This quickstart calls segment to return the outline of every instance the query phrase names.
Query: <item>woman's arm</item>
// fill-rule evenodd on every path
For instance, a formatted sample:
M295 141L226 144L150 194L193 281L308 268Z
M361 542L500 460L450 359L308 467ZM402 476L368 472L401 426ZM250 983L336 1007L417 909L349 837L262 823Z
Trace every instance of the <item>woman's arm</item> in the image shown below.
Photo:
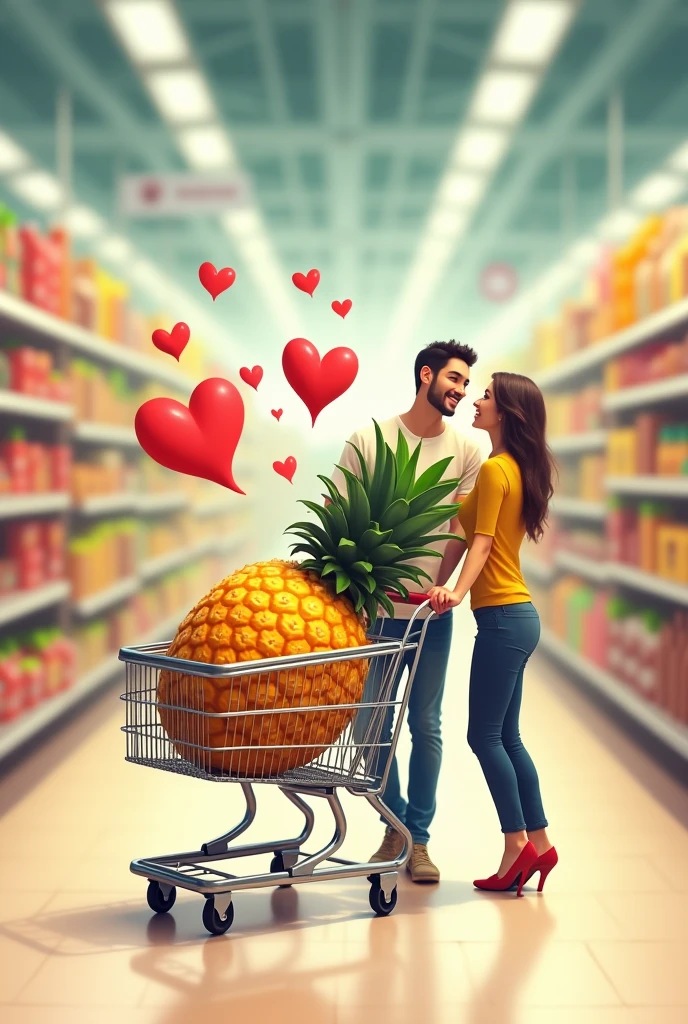
M446 544L445 550L443 555L437 577L437 586L445 586L454 573L467 548L467 544L465 540L449 540ZM455 534L461 534L462 528L458 516L451 520L449 528L449 532ZM462 496L456 500L460 502L466 497Z
M431 588L428 594L434 611L439 614L460 604L482 571L491 551L493 540L492 536L476 533L471 547L464 563L456 586L453 590L440 586Z

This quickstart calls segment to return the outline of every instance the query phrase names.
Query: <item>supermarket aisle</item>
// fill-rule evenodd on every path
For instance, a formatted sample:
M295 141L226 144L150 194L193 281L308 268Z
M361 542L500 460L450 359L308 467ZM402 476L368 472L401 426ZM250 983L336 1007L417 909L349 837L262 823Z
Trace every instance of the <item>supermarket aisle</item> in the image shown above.
M416 888L403 878L398 908L389 919L371 919L365 881L238 894L234 927L225 937L209 938L201 925L201 899L180 893L171 915L154 919L145 904L145 884L127 871L130 858L189 847L214 835L241 813L236 787L214 786L125 764L116 692L89 712L36 758L0 781L0 963L0 1015L6 1024L185 1024L212 1015L237 1021L338 1022L468 1021L480 1024L676 1024L684 1020L688 1001L685 965L688 954L688 831L678 822L688 814L688 796L654 769L653 787L663 784L661 802L616 758L613 727L582 699L554 685L545 660L531 670L523 730L541 769L552 830L563 860L540 898L531 888L524 900L475 893L468 881L496 864L499 838L489 800L476 763L464 744L469 613L461 608L457 620L453 673L445 706L446 757L432 849L444 872L439 889ZM259 832L266 838L295 822L275 791L259 789ZM350 801L350 853L362 856L379 836L365 804Z

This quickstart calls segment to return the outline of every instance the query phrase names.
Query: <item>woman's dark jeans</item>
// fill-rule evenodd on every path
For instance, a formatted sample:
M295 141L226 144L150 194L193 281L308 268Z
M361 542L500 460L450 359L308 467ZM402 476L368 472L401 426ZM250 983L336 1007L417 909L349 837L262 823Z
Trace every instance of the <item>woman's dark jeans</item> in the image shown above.
M519 729L519 718L525 667L540 638L540 621L537 611L530 602L481 608L474 612L478 628L472 660L470 682L468 742L479 761L496 807L503 833L534 831L547 826L541 799L538 776L534 765L521 740Z

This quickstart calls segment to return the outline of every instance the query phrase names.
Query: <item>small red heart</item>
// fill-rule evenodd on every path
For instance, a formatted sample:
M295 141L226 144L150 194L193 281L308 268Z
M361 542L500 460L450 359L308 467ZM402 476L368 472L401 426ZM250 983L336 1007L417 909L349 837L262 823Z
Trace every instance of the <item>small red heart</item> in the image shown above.
M314 292L320 281L320 272L316 269L311 269L306 276L300 272L292 275L292 280L295 286L312 297Z
M324 408L349 389L356 378L358 370L358 358L351 348L340 347L329 350L321 360L317 348L305 338L291 339L284 349L282 359L283 370L288 383L305 404L311 414L313 426L318 415Z
M148 400L137 411L134 425L137 438L144 451L161 466L180 473L213 481L240 494L244 494L233 478L232 462L244 426L244 406L240 391L230 382L221 378L209 378L198 384L191 395L188 407L177 401L164 397Z
M214 265L209 262L204 262L199 269L199 278L202 285L212 297L214 301L223 292L232 286L236 278L236 274L233 268L227 267L217 271Z
M273 462L273 468L276 473L292 483L297 466L296 460L293 456L289 456L284 463L277 461Z
M181 322L174 325L171 334L162 329L155 330L152 335L152 341L155 347L161 351L174 357L178 361L190 338L190 330L187 324Z
M333 301L331 305L333 311L344 319L352 307L352 299L347 299L343 301L345 302Z
M246 384L252 387L257 391L259 385L263 377L264 372L262 366L257 365L250 369L244 366L240 370L240 377Z
M276 409L271 410L271 413L274 418L279 422L283 414L283 409L279 408L281 409L274 410Z

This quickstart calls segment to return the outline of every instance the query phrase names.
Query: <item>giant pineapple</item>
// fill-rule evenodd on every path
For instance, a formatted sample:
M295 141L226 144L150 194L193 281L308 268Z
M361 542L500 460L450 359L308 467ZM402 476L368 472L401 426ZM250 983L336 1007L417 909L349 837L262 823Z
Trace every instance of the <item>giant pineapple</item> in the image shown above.
M371 474L357 447L361 478L343 468L348 496L341 495L331 480L320 475L331 499L326 507L303 500L315 519L294 524L285 531L298 539L290 553L309 556L299 563L276 560L248 565L226 577L197 603L182 622L168 652L171 657L212 665L252 663L263 659L361 647L368 643L363 616L374 622L380 605L393 615L387 589L408 597L405 580L420 586L425 573L410 560L437 552L424 546L440 538L431 532L453 516L459 506L438 504L457 487L457 479L441 481L452 459L441 460L415 479L420 445L410 455L405 436L399 431L396 453L387 445L377 424L375 471ZM355 713L351 708L332 709L361 701L368 665L364 658L225 677L195 676L188 664L178 672L162 671L158 688L158 703L161 722L179 754L193 764L240 777L271 777L313 761L339 737ZM302 712L298 708L327 706L329 710ZM226 718L212 718L207 713L239 713ZM293 709L271 714L249 713Z

